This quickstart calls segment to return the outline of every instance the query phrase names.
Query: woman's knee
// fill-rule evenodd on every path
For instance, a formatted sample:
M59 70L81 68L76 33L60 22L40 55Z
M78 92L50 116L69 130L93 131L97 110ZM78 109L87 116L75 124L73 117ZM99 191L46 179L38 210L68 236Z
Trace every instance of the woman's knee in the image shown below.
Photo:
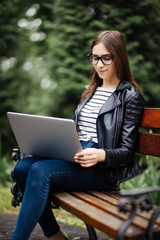
M15 166L13 170L13 177L17 182L19 178L21 181L22 179L26 179L28 175L28 173L32 165L35 161L35 159L34 158L28 157L29 158L25 158L19 161Z
M45 161L38 161L40 162L33 163L31 167L27 178L27 183L26 181L27 186L29 186L30 191L34 192L35 194L38 191L44 191L44 189L48 189L50 184L50 176L49 178L50 173L50 169L44 166L47 165L42 163Z
M19 177L27 175L26 174L27 168L24 166L26 165L24 160L26 159L23 159L19 161L15 166L13 172L14 179L17 180Z
M37 179L42 177L44 177L42 176L47 174L47 172L43 163L45 161L41 160L43 161L40 161L33 163L31 167L30 166L29 176L30 178L34 177L32 178Z

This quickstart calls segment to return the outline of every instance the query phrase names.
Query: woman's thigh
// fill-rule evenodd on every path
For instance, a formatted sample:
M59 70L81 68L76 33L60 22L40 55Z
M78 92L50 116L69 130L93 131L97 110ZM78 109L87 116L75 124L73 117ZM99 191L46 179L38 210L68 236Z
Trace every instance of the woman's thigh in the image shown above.
M112 190L114 186L106 182L104 169L101 168L98 164L92 167L86 168L82 167L78 164L77 163L73 163L62 160L42 160L33 164L31 168L32 174L32 176L40 179L49 178L49 181L52 189L65 190Z

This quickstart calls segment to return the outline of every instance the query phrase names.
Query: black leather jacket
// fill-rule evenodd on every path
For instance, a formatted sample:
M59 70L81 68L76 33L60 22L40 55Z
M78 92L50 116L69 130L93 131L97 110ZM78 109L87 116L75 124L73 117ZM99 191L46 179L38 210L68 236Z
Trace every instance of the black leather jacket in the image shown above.
M143 97L135 88L132 84L120 82L120 83L115 91L109 98L103 106L100 111L97 120L97 128L98 142L99 148L104 149L106 153L106 161L100 165L105 168L106 175L106 179L110 182L116 184L125 181L134 177L141 173L141 169L136 160L134 155L138 130L138 127L141 121L143 111L145 102ZM78 105L75 116L75 122L77 127L78 117L81 110L84 105L92 96L86 100L82 100L80 104Z

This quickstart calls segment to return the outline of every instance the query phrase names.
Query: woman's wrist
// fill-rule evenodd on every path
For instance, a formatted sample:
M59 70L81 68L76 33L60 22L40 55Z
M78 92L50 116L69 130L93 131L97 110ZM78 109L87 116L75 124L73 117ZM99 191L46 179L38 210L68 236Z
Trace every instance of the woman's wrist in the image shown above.
M99 149L99 162L105 162L106 160L106 153L103 149Z

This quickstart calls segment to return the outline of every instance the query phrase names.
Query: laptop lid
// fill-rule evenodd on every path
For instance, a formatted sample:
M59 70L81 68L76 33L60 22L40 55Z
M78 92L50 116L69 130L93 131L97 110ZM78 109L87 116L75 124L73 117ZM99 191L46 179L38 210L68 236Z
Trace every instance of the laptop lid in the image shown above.
M74 122L72 119L69 119L50 117L19 113L12 112L8 112L7 114L14 134L20 150L23 154L32 155L43 157L47 159L58 159L70 161L74 162L74 155L78 152L82 150Z

